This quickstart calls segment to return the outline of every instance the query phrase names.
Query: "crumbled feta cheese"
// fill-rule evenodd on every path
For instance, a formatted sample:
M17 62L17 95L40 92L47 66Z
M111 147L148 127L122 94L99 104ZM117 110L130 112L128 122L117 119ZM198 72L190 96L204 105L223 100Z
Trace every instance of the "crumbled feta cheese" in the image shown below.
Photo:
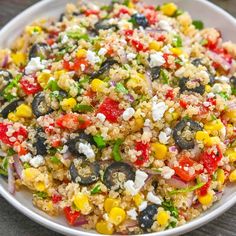
M109 217L107 213L106 213L104 214L103 215L103 219L107 221L109 220Z
M161 205L162 201L159 197L155 195L151 192L148 192L147 196L147 200L155 204L160 205Z
M128 53L127 55L127 59L130 61L136 58L137 55L133 53Z
M203 105L206 107L208 107L212 104L211 103L206 101L204 103L203 101Z
M170 139L170 136L167 136L167 134L165 132L161 131L158 137L159 137L159 139L160 143L165 144L167 144L169 139Z
M30 165L36 168L37 168L45 163L43 156L39 155L38 155L34 157L29 161Z
M132 29L133 25L133 24L124 19L118 21L118 25L119 29L123 30Z
M150 119L146 119L144 123L144 126L147 127L151 127L151 123Z
M66 153L68 150L68 146L66 145L65 144L60 152L62 154Z
M215 77L215 81L216 80L222 83L229 83L230 79L228 77L224 76L218 76L220 77Z
M85 71L86 66L83 64L81 64L80 67L82 72Z
M122 116L125 121L127 121L132 118L135 113L135 110L131 107L127 108L123 113Z
M143 201L139 206L139 211L142 211L146 209L147 205L147 201Z
M172 31L172 27L170 25L168 21L164 20L160 20L158 23L159 27L163 30L168 32Z
M131 180L129 180L125 182L124 185L125 188L127 192L128 192L133 196L137 194L139 190L134 187L134 182Z
M99 57L100 56L104 56L107 52L107 49L105 48L101 48L98 52Z
M207 97L210 98L214 98L215 96L215 94L211 92L207 94Z
M106 117L105 115L101 113L97 113L96 118L97 118L103 123L104 121L105 123Z
M168 44L166 45L162 48L162 52L165 53L171 53L170 48L172 48L172 45Z
M135 208L132 209L128 211L127 210L127 215L131 218L129 219L136 220L138 215Z
M67 43L69 39L67 35L68 34L65 34L62 39L61 43L64 44L66 44Z
M165 179L170 179L175 173L175 171L169 167L168 166L164 166L161 171L161 176Z
M43 62L41 62L40 57L35 57L37 58L31 58L31 59L28 64L25 68L25 74L27 75L32 74L36 72L45 68L45 64L44 66Z
M135 174L135 180L134 184L135 182L135 186L139 191L145 184L145 182L148 177L148 176L145 172L138 170L137 170Z
M93 65L99 62L100 62L100 57L97 56L96 53L90 50L88 50L87 53L87 60Z
M160 102L158 103L155 101L153 101L152 106L152 116L154 121L156 121L161 120L164 115L165 111L169 108L168 107L164 102Z
M89 143L85 144L83 143L79 143L79 153L81 153L85 155L86 157L90 159L90 158L94 158L95 156L95 154L90 144Z
M31 153L27 153L27 154L20 156L21 161L24 162L29 162L32 158L32 157Z
M155 53L150 55L150 66L151 68L154 67L163 65L165 62L165 58L164 60L163 55L161 52L157 52Z
M212 90L213 93L218 93L222 92L222 88L221 84L217 83L213 85Z
M175 110L172 106L169 110L170 113L173 113Z

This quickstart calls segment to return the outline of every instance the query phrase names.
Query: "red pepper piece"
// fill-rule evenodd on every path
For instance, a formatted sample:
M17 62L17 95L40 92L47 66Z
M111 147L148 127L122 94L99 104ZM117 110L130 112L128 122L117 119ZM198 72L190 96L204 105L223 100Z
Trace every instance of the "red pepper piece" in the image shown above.
M165 96L166 99L174 100L174 92L171 88L170 90L168 90Z
M64 209L64 213L68 223L71 225L74 225L76 221L80 215L80 212L76 211L74 211L70 208L72 207L65 207Z
M53 194L52 197L52 201L55 205L56 204L62 200L62 196L58 194Z
M137 142L135 146L135 150L137 151L141 151L141 153L138 157L137 155L137 161L136 159L135 163L137 166L141 166L149 160L149 157L150 145L149 143Z
M32 77L34 78L25 76L21 78L20 83L21 87L25 94L30 95L32 94L33 95L37 93L42 90L42 89L38 82L37 83L37 79L34 77Z

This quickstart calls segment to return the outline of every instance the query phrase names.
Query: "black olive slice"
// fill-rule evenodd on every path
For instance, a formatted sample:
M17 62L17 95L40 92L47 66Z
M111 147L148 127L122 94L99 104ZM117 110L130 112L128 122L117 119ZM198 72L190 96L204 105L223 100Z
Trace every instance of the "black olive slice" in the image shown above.
M131 16L132 23L133 21L134 26L138 27L140 26L144 28L148 27L149 25L147 18L146 19L145 15L138 13L137 13Z
M0 113L3 118L7 118L9 113L13 112L18 107L22 101L18 99L16 100L15 100L11 102L6 104L2 109Z
M105 30L112 29L117 30L119 29L117 25L113 24L109 24L109 21L107 20L101 20L97 22L94 26L95 30L98 32L100 30Z
M51 51L51 48L45 43L37 43L33 45L30 50L29 55L29 61L31 58L40 57L42 59L48 59L50 55Z
M205 88L204 85L199 85L198 87L192 88L191 89L186 86L186 85L188 81L188 79L186 78L181 78L179 81L180 93L183 93L185 91L195 92L201 94L201 95L205 92Z
M93 162L93 163L79 159L75 159L71 164L69 170L71 178L71 179L74 183L78 183L82 185L89 185L94 183L97 182L100 176L99 170L100 172L100 167L98 163L97 162Z
M195 66L198 67L200 65L205 65L202 63L202 59L198 58L194 59L191 63Z
M194 121L185 119L182 119L175 127L173 133L173 137L175 141L176 144L182 149L190 149L194 148L194 139L196 131L198 131L202 130L202 126L198 123ZM187 132L190 131L190 133Z
M233 75L230 79L230 84L234 87L232 88L236 88L236 77L234 76Z
M38 128L37 130L36 137L36 141L34 145L36 149L36 153L37 155L41 155L43 156L47 154L47 146L45 142L46 142L45 133L44 133L42 128Z
M155 220L154 221L154 217L157 213L157 210L159 206L155 204L150 204L152 205L148 205L143 211L141 211L138 217L139 226L145 231L146 231L151 228Z
M13 78L12 74L8 71L6 70L0 70L0 93L4 90Z
M32 108L33 114L37 117L43 116L52 112L53 110L50 108L50 104L47 104L46 97L45 99L45 94L43 92L39 92L34 98L32 104Z
M133 180L134 182L135 176L135 170L132 166L127 163L121 162L115 162L113 163L107 167L104 173L103 180L105 185L109 188L114 190L123 189L124 187L124 183L129 180Z
M151 70L151 76L152 80L156 80L159 79L160 75L161 67L157 66L156 67L152 67Z

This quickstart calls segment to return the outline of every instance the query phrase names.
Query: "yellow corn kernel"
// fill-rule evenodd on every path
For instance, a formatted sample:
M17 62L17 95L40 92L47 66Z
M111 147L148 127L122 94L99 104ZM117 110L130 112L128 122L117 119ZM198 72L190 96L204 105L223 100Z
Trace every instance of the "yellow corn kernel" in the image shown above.
M210 205L213 201L213 194L211 193L207 193L206 195L202 196L198 196L198 198L199 202L203 205Z
M142 117L138 117L136 118L135 119L135 128L134 126L135 130L138 130L136 131L140 130L142 127L143 129L144 121Z
M62 75L66 74L66 71L64 70L58 70L60 71L55 71L54 74L55 79L59 79Z
M226 150L225 154L229 159L230 162L235 162L236 160L236 149L232 148L230 148Z
M133 196L133 200L135 203L135 204L137 207L140 206L143 201L143 199L141 195L139 194L135 194L137 195Z
M36 183L35 184L35 188L36 190L41 192L45 191L46 187L44 183L42 182L38 182Z
M208 131L216 131L214 130L218 131L224 127L224 126L220 119L216 119L218 120L215 120L209 123L204 126L204 129Z
M32 112L32 108L29 106L25 104L22 104L16 108L16 113L14 114L18 117L23 118L31 118L33 114Z
M152 143L151 145L152 149L155 154L155 158L157 159L161 159L161 160L165 158L167 153L167 149L166 145L158 143Z
M15 44L15 48L19 49L19 50L23 48L25 43L25 39L24 41L23 37L19 37L16 41Z
M26 168L28 169L24 169L23 172L23 179L26 181L32 181L39 175L40 175L41 172L37 169L33 168Z
M106 198L105 202L104 203L104 208L107 213L109 213L113 207L115 207L119 206L120 202L118 199L110 198Z
M236 122L236 109L232 110L230 110L226 111L225 116L231 120L229 121Z
M24 53L18 52L17 53L13 54L15 53L11 54L11 57L15 65L18 66L25 65L26 63L26 55Z
M177 9L177 6L173 3L165 3L167 4L163 4L161 7L161 11L164 12L162 13L168 16L173 16Z
M66 98L64 99L60 102L60 104L61 106L64 111L68 111L73 109L76 105L77 103L75 99L73 98Z
M235 182L236 180L236 170L234 170L230 173L229 178L230 182Z
M207 132L203 131L200 131L196 132L196 133L195 137L197 141L203 141L209 138L209 134Z
M161 43L156 41L153 41L149 43L149 49L151 50L160 51L161 47Z
M122 223L126 218L126 212L121 208L117 207L113 207L110 212L109 214L109 218L111 222L112 223L116 225L118 225Z
M107 83L106 83L99 79L94 79L93 81L92 79L91 86L92 91L97 92L102 92L106 87Z
M37 78L37 80L41 87L44 88L46 87L51 76L51 74L46 72L44 72L40 73L40 74Z
M79 49L76 54L77 57L80 58L85 57L87 55L87 51L84 49Z
M160 226L167 226L168 224L168 222L170 218L170 216L167 211L163 210L159 210L161 211L158 211L157 217L157 221Z
M173 112L172 114L171 112L173 120L177 120L180 116L181 115L177 112Z
M219 137L215 136L216 137L210 137L204 140L204 144L207 146L211 146L215 145L220 144L221 141Z
M97 222L96 227L97 232L101 234L110 235L112 235L114 232L113 225L110 223L106 221L99 221L101 222Z
M78 210L79 210L83 213L81 214L87 214L88 212L89 210L90 212L91 207L89 203L89 201L88 196L82 193L78 193L74 198L74 201L73 201Z
M223 185L225 181L226 175L225 177L225 173L223 169L218 169L217 172L217 181L221 184L219 185Z
M211 91L211 86L210 85L206 85L205 87L205 91L208 93L212 92Z
M15 113L12 112L8 114L8 119L14 122L15 122L19 121L19 117L16 116Z
M35 34L40 34L42 32L42 28L38 26L27 26L26 28L26 32L32 35Z
M170 49L172 53L178 56L182 54L182 50L179 48L172 48Z
M129 8L133 9L134 7L134 5L132 1L129 1L128 5L128 9Z

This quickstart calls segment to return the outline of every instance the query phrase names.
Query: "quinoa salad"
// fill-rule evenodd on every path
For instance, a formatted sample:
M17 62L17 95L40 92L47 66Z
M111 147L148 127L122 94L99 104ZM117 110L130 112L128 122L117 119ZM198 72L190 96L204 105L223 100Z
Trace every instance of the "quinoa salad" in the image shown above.
M236 44L223 41L221 33L218 29L204 27L204 22L193 18L186 12L173 3L166 3L162 5L147 5L143 2L127 0L113 2L105 6L99 6L89 3L68 4L59 19L41 19L27 26L9 49L0 49L0 173L8 182L8 187L10 194L27 189L32 192L32 202L34 206L51 216L57 217L62 215L70 227L94 230L101 234L137 234L162 231L180 226L197 217L222 198L226 185L236 180Z

